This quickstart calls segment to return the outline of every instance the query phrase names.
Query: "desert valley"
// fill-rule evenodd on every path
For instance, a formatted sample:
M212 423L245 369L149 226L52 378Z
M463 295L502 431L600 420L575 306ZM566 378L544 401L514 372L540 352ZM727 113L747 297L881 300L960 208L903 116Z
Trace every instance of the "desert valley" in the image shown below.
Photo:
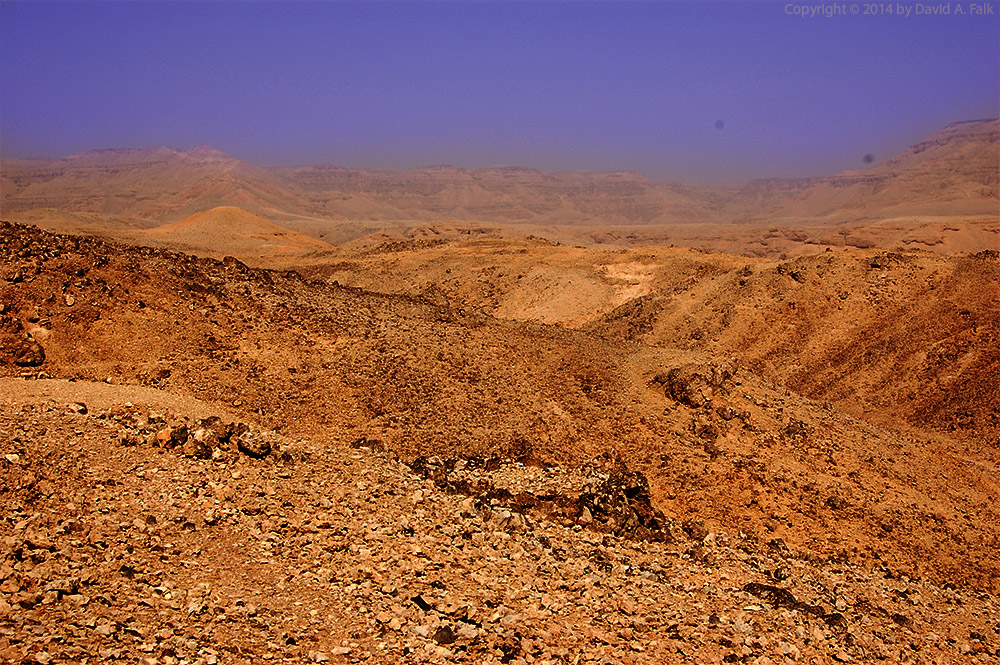
M883 163L837 175L710 186L655 181L633 172L546 172L519 167L390 170L252 165L208 147L98 150L59 159L4 159L0 178L0 661L14 663L601 663L994 663L1000 661L1000 121L956 122Z

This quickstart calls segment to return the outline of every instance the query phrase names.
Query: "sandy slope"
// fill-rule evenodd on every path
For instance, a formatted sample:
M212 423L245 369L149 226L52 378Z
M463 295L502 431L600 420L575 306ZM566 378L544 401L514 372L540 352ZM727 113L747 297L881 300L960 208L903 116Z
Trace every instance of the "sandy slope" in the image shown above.
M331 281L382 292L421 295L438 302L481 309L501 318L579 328L619 341L738 356L754 370L816 399L829 400L853 414L943 428L961 427L997 433L997 393L996 323L1000 316L1000 279L994 254L939 256L923 251L842 250L785 261L758 259L677 248L610 249L567 247L536 241L482 239L473 241L398 244L388 253L346 248L329 264L304 271ZM957 392L976 396L974 403L954 399Z
M54 379L26 381L21 378L0 378L0 400L15 405L51 404L63 407L68 404L81 403L96 411L105 410L129 403L140 409L164 412L184 413L193 418L206 418L213 416L233 420L238 417L224 406L210 404L188 396L173 394L162 390L139 386L89 381L74 381Z
M199 213L177 222L130 234L133 241L142 244L164 247L219 258L229 255L251 262L268 260L276 257L299 256L310 253L328 251L334 248L329 244L279 226L262 217L233 206L223 206Z

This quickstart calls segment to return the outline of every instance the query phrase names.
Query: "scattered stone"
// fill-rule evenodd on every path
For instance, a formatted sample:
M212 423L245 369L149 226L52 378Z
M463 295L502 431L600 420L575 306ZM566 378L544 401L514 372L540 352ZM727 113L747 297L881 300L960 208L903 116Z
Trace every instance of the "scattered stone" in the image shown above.
M683 527L684 531L695 541L703 541L708 537L709 533L708 529L702 520L692 519L684 522Z
M673 536L669 530L667 518L657 509L652 506L647 478L640 472L629 470L621 459L608 457L611 469L606 480L584 491L578 502L592 514L595 528L626 537L641 540L673 541Z

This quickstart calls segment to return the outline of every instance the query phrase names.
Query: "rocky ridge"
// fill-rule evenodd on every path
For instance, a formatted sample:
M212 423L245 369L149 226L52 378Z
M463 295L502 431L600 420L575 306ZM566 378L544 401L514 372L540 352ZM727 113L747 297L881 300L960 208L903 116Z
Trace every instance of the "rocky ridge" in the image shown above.
M441 166L403 170L353 169L325 164L289 167L258 167L204 146L186 151L163 147L91 151L59 159L13 159L0 162L0 202L5 212L59 230L74 229L143 243L169 241L177 248L189 250L193 238L162 238L136 229L180 220L218 206L237 206L295 231L338 245L352 240L372 244L418 235L464 236L504 228L505 233L610 245L681 245L768 256L819 252L828 247L895 247L901 244L935 248L944 252L979 250L996 245L998 185L997 150L1000 123L995 119L952 124L900 154L872 168L825 177L768 179L713 187L651 180L633 172L545 172L523 167L466 168ZM219 247L201 240L199 251L212 252ZM233 247L247 246L244 238Z

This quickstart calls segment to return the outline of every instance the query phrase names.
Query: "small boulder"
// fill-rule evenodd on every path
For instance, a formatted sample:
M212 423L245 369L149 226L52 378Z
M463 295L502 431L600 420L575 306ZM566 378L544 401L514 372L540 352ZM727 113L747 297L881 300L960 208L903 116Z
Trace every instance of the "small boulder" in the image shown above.
M260 434L255 433L248 431L244 431L237 439L238 450L243 453L252 458L259 459L266 457L271 451L271 443Z
M439 627L432 637L432 639L440 645L446 645L454 643L458 637L450 625L446 624Z
M45 361L45 353L43 347L36 341L28 339L24 341L18 349L14 353L14 364L21 367L34 367L42 365Z
M199 428L190 436L187 439L183 446L182 452L186 455L200 459L207 459L211 458L213 449L218 446L218 438L209 430L203 428Z
M186 443L188 438L188 429L186 425L181 425L177 427L166 427L157 432L156 441L159 446L169 449L180 447Z

